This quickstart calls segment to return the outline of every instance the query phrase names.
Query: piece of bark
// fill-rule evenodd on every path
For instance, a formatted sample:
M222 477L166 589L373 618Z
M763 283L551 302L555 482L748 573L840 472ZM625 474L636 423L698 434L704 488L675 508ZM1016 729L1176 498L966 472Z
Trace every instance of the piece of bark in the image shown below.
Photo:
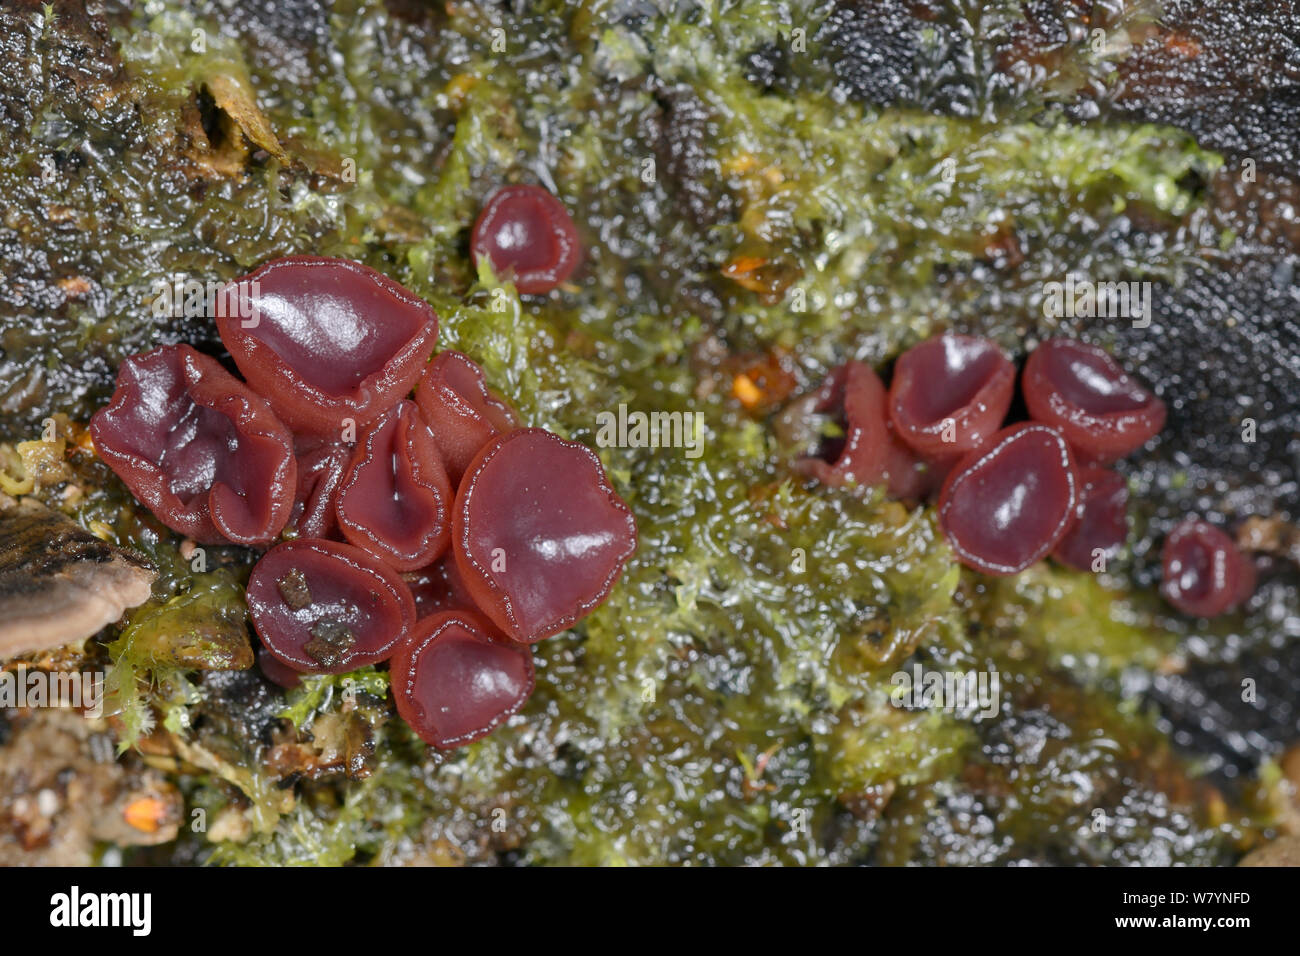
M0 511L0 660L85 639L120 618L124 611L148 600L156 573L142 558L98 539L59 513L31 501Z

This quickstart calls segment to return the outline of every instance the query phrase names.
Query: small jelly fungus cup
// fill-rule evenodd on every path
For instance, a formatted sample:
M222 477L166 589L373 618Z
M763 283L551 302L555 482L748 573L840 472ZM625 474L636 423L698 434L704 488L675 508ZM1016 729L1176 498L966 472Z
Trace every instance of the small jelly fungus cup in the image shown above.
M531 648L495 634L475 612L463 610L441 612L421 620L391 660L391 686L398 713L423 741L442 750L462 746L486 736L519 710L531 695L535 682Z
M172 529L202 543L266 544L275 539L290 517L298 477L291 434L261 398L212 359L185 345L161 347L126 359L119 370L116 389L110 403L93 415L89 428L97 453L159 520Z
M457 494L452 533L453 549L464 585L485 615L513 640L531 643L563 631L605 601L638 544L633 514L612 487L598 458L587 448L540 429L530 428L509 432L490 443L471 464Z
M1111 463L1143 445L1163 428L1167 414L1164 403L1126 373L1107 351L1072 339L1056 338L1043 343L1028 356L1022 376L1022 390L1031 418L1059 428L1082 462L1095 465Z
M500 188L491 195L480 212L471 232L471 251L475 264L486 258L496 273L511 279L520 294L547 294L572 275L581 260L581 245L572 219L560 200L543 188L531 185L513 185Z
M999 431L987 448L971 452L952 469L939 495L938 510L940 525L959 560L970 568L991 575L1013 575L1042 559L1056 546L1076 518L1077 479L1071 450L1058 430L1038 423L1022 423Z
M283 664L303 673L343 673L388 659L415 621L414 600L397 572L360 549L347 544L314 539L295 539L272 548L258 561L250 575L246 596L252 622L265 648Z
M1014 394L1015 368L1005 354L992 341L947 333L919 343L903 353L895 363L889 398L890 419L900 439L928 460L948 460L982 446L1001 428Z
M1190 517L1185 519L1170 532L1163 545L1161 593L1170 604L1188 616L1211 618L1233 609L1249 597L1255 586L1255 566L1225 532L1202 519Z

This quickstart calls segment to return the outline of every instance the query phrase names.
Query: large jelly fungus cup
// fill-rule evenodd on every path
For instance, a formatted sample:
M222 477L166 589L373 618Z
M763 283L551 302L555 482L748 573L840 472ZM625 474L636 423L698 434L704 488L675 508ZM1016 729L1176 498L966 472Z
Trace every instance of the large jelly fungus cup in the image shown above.
M251 618L264 647L282 663L300 672L338 674L386 660L416 621L413 598L397 572L364 551L347 544L316 539L295 539L272 548L258 561L250 575L246 595Z
M481 610L510 638L528 644L561 632L604 602L634 551L638 538L633 514L611 486L599 460L588 448L538 428L509 431L484 448L470 465L458 491L453 518L452 546L464 584Z
M959 560L968 567L993 576L1017 573L1046 556L1055 547L1076 518L1077 480L1071 450L1057 429L1036 423L1024 423L1004 429L995 436L987 448L973 451L955 466L939 494L938 511L940 525Z
M1059 428L1083 463L1108 464L1135 450L1160 431L1167 417L1164 403L1127 374L1107 351L1072 339L1057 338L1046 341L1030 354L1022 375L1022 390L1031 418Z
M900 439L928 460L948 460L984 445L1000 428L1010 406L1015 384L1015 368L1000 348L988 340L947 333L920 343L901 354L895 363L889 396L889 416Z
M442 750L457 747L486 736L522 707L534 688L534 671L531 648L495 635L473 611L463 610L444 611L420 621L391 661L391 686L398 713L423 741Z
M436 344L438 320L428 303L376 271L349 260L313 257L291 257L275 260L236 281L218 299L216 323L223 342L252 389L265 396L280 417L298 433L338 440L350 424L360 428L399 402L417 382Z
M136 495L167 527L203 543L267 544L279 534L290 515L297 480L291 435L266 402L212 359L186 345L163 346L125 360L119 370L116 389L110 403L92 416L90 430L97 453Z

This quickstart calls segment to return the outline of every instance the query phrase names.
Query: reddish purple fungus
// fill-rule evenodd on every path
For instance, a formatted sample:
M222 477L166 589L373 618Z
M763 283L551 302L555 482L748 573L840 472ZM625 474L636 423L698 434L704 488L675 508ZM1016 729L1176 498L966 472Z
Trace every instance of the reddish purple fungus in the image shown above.
M476 605L473 596L464 582L453 554L449 553L438 561L424 568L403 574L403 579L407 584L415 601L417 617L421 619L441 612L455 610L476 610ZM488 622L494 633L498 632L497 628Z
M296 431L338 440L350 419L358 429L402 399L416 383L436 343L437 318L426 302L378 272L348 260L312 257L292 257L275 260L234 282L234 294L223 293L216 322L223 342L252 388L267 398L278 415Z
M290 523L301 537L316 538L337 538L336 496L338 488L352 456L353 446L343 443L306 441L297 443L298 483Z
M864 487L879 483L886 468L885 453L891 441L885 414L885 387L871 367L859 361L849 361L839 366L829 374L816 393L810 410L814 415L828 415L838 434L823 438L814 455L796 460L794 466L796 470L830 487L840 487L850 482Z
M581 247L575 226L563 204L544 188L531 185L514 185L498 189L487 201L474 224L471 237L471 251L476 265L485 257L499 275L512 275L516 289L524 294L545 294L554 289L574 272L581 258Z
M289 518L297 475L291 435L266 402L211 359L186 345L164 346L125 360L119 371L116 390L109 405L95 413L89 426L98 454L157 518L170 528L204 543L266 544L277 536Z
M540 429L520 430L516 413L487 386L481 367L459 352L446 352L426 367L438 326L429 305L378 273L350 261L296 256L269 263L221 291L216 321L223 340L249 381L247 385L189 346L164 347L125 361L112 402L92 419L91 432L104 459L169 527L203 541L270 545L291 520L294 538L267 551L253 568L245 591L249 614L262 643L258 665L269 680L287 688L299 685L301 673L343 673L393 657L393 690L399 712L433 746L451 748L485 736L523 705L534 683L530 643L569 627L605 600L637 545L635 521L592 451ZM532 188L509 188L494 196L476 226L475 250L515 276L521 292L546 291L567 276L577 263L577 235L558 201Z
M1105 350L1075 340L1058 338L1043 342L1027 359L1022 378L1022 389L1031 418L1058 427L1083 461L1092 464L1110 463L1141 446L1163 428L1166 416L1165 404L1127 374Z
M563 631L604 601L637 546L636 525L630 510L614 491L598 458L587 448L538 428L510 431L484 448L470 465L458 491L453 518L453 549L465 584L480 609L511 638L528 644Z
M250 575L246 595L252 622L265 647L282 663L296 670L311 673L342 673L387 659L416 619L411 593L396 572L367 553L350 545L314 539L297 539L272 548L258 562Z
M1026 401L1034 420L1000 430L1015 391L1014 368L995 343L950 333L915 345L897 359L886 405L882 400L883 386L870 367L851 361L833 370L816 392L791 404L775 425L778 435L802 442L809 417L826 415L837 427L810 456L796 460L794 470L833 486L886 483L891 498L916 500L937 495L940 524L962 564L990 574L1012 574L1050 553L1065 565L1088 571L1118 552L1127 537L1127 488L1121 475L1090 465L1112 461L1149 438L1164 425L1165 405L1126 375L1106 352L1065 338L1048 341L1031 355L1022 378ZM1243 560L1237 600L1254 590L1253 565Z
M465 469L476 454L492 439L519 426L518 416L506 402L487 388L482 368L460 352L448 350L437 355L424 372L417 389L415 399L434 434L453 487L458 486Z
M950 473L939 496L938 511L941 526L959 561L971 568L994 576L1017 573L1049 554L1075 519L1077 496L1074 465L1070 449L1058 430L1038 423L1024 423L999 431L987 448L970 452Z
M1096 468L1080 468L1078 472L1079 498L1076 508L1076 520L1053 551L1052 556L1061 563L1081 571L1095 571L1099 559L1104 562L1117 554L1127 538L1129 526L1127 513L1128 489L1123 477L1110 469Z
M278 659L263 646L258 650L256 658L258 666L264 676L273 683L285 689L293 689L301 685L301 673Z
M487 735L522 707L534 688L534 672L531 649L492 634L475 613L461 610L440 613L421 621L391 662L391 684L398 713L423 741L442 750L463 745Z
M966 336L947 334L920 343L905 351L896 361L890 391L889 414L900 438L927 460L946 459L977 449L999 430L1010 405L1015 385L1015 367L993 342Z
M361 439L336 493L336 509L340 530L348 541L401 571L413 571L437 560L447 549L450 538L453 492L434 437L413 401L404 400L371 424Z
M887 495L895 499L915 502L925 498L941 484L932 464L926 462L898 437L892 423L888 423L887 441L884 452L883 468ZM886 409L882 406L881 415L887 415Z
M785 414L797 420L823 416L831 422L835 434L823 437L812 454L794 461L794 470L833 488L851 483L860 488L884 483L889 497L916 502L937 491L948 471L961 454L927 462L902 441L889 417L887 390L875 372L863 363L850 360L831 371L816 391L792 404Z
M1255 587L1255 569L1249 557L1243 554L1225 532L1201 519L1190 517L1180 523L1166 538L1162 551L1163 574L1160 589L1164 598L1186 615L1209 618L1230 610L1249 598Z

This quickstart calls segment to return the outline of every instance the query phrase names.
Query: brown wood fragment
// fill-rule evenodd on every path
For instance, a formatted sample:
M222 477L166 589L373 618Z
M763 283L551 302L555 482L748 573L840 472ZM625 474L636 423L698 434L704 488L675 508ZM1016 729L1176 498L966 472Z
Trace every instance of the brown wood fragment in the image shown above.
M156 573L138 556L102 541L62 515L30 500L0 511L0 659L52 648L89 637L120 618L124 611L148 600Z

